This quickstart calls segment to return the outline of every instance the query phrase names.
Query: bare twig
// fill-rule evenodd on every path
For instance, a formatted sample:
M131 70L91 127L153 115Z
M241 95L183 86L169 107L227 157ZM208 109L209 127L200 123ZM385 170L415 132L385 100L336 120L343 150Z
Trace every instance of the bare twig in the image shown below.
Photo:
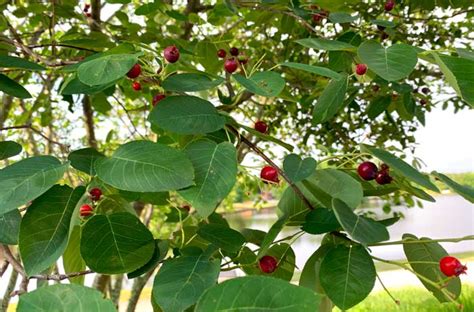
M8 268L9 264L9 262L5 260L0 267L0 277L2 277L4 273L5 273Z
M48 280L59 281L67 279L85 275L89 274L94 273L93 271L89 270L84 270L86 271L77 272L66 274L62 274L42 275L34 275L29 278L31 279L44 280Z
M11 293L11 297L14 297L18 295L21 295L27 292L28 285L29 281L28 277L24 276L23 276L20 284L20 288L18 290L14 291Z
M49 142L63 147L67 149L69 149L69 145L58 142L50 138L46 135L42 133L42 132L31 125L29 124L24 124L26 125L13 126L0 128L0 131L12 130L19 129L29 129L31 130L45 139Z
M3 245L3 243L0 247L3 251L3 254L6 260L7 261L11 264L13 269L23 276L26 276L26 274L23 267L19 261L15 258L11 252L11 251L7 245Z

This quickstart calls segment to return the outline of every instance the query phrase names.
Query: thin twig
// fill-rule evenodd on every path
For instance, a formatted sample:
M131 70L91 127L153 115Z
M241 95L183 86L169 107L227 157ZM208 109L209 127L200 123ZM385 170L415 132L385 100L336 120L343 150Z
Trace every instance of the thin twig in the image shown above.
M42 132L31 125L29 124L24 124L26 125L12 126L8 127L0 128L0 131L12 130L19 129L29 129L31 130L45 139L51 143L54 144L61 146L68 150L70 146L69 145L58 142L50 138L46 135L42 133Z
M31 279L44 280L48 280L59 281L67 279L85 275L93 273L96 273L90 270L84 270L86 271L77 272L66 274L62 274L42 275L34 275L29 278Z
M9 262L5 260L4 262L3 260L3 263L0 268L0 278L1 278L8 268L9 264Z
M13 269L23 276L26 276L26 274L23 267L19 261L15 258L11 252L11 251L7 245L3 245L3 243L0 247L3 251L3 254L6 260L7 261L11 264Z

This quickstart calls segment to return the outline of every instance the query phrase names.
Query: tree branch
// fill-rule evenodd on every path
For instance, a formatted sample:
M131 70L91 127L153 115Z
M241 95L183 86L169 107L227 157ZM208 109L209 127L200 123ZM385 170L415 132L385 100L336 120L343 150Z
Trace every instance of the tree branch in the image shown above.
M68 150L70 146L66 144L61 143L50 138L39 130L35 128L32 125L28 124L24 124L26 125L13 126L0 128L0 131L12 130L19 129L29 129L31 130L45 139L49 142L63 147L67 149Z
M0 249L4 250L3 251L3 254L6 260L7 261L11 264L13 269L21 275L24 276L26 276L26 274L23 267L19 261L15 258L11 252L11 251L7 245L2 245L4 244L0 245Z
M94 273L94 272L90 270L86 270L84 271L77 272L66 274L62 274L42 275L34 275L29 278L31 279L44 280L48 280L59 281L67 279L85 275L89 274Z

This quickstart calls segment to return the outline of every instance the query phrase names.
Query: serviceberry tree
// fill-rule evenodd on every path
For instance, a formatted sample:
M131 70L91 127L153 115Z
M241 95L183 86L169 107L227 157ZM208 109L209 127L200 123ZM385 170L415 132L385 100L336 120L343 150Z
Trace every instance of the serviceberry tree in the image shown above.
M18 311L116 311L124 275L135 282L126 311L134 311L145 283L153 277L152 303L156 311L331 311L334 306L346 311L364 300L373 289L377 275L374 261L389 263L412 272L440 302L456 303L462 289L459 275L467 272L467 267L446 252L439 243L474 239L470 237L431 239L406 233L401 241L391 241L387 228L400 220L399 216L378 220L357 211L365 198L436 201L432 194L439 192L435 179L474 204L474 190L438 172L424 173L419 161L407 162L406 154L415 152L414 132L424 124L434 106L462 111L474 107L474 58L472 32L474 8L470 0L447 1L397 0L380 1L330 0L220 1L200 0L172 1L93 0L89 1L57 0L7 2L0 4L0 88L2 99L0 110L0 219L1 275L11 266L12 272L2 304L6 308L12 296L20 295ZM279 219L266 231L231 228L222 210L234 189L243 190L249 182L268 189L284 188L275 212ZM292 244L303 235L322 235L322 241L302 269L299 285L290 284L296 269ZM375 257L370 247L399 244L406 254L406 264ZM221 271L241 270L246 276L218 282ZM241 163L248 157L259 158L260 170L253 172ZM84 286L84 276L96 273L93 288ZM285 238L279 234L288 227L294 232ZM30 286L37 279L37 288Z

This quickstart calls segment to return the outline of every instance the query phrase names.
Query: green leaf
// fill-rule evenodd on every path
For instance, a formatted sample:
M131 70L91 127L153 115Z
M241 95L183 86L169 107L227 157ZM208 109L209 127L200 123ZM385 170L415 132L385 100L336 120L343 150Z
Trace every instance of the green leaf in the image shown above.
M369 104L367 108L367 115L370 119L374 119L381 114L388 108L392 101L391 97L392 96L388 95L386 96L382 96L374 98Z
M363 63L367 64L368 68L387 81L395 81L407 77L413 70L417 62L417 51L412 46L405 44L395 44L386 49L380 43L371 40L362 43L358 49L358 55Z
M318 50L335 51L351 51L355 52L356 47L348 43L340 41L334 40L323 39L315 38L308 38L304 39L296 40L296 43L306 47Z
M217 282L220 270L220 261L217 259L210 261L207 255L202 254L198 256L185 256L166 261L160 269L154 280L153 291L153 299L161 308L165 312L178 312L183 311L196 303L203 293Z
M169 91L182 92L193 92L206 90L214 88L224 82L224 78L220 77L213 80L207 75L198 73L185 73L179 74L172 75L168 77L162 82L162 86L165 90Z
M132 279L140 276L154 269L159 263L161 261L166 257L169 247L169 242L166 240L161 240L155 239L155 250L153 255L149 261L143 266L136 270L127 274L127 279Z
M293 154L289 154L291 155L286 156L283 164L284 170L289 179L294 182L298 182L303 180L309 177L313 173L316 168L317 163L311 156L302 160L299 155Z
M29 61L25 59L11 56L4 55L0 55L0 67L3 68L26 69L25 70L44 70L46 69L42 66L38 64Z
M215 210L217 206L229 193L232 189L236 181L237 171L237 153L235 148L231 143L225 142L218 144L209 140L199 140L188 145L185 150L188 157L191 161L195 172L195 186L179 191L180 195L195 207L200 216L204 218L209 216Z
M302 230L308 233L313 234L321 234L330 232L335 231L341 228L341 226L338 221L333 211L329 209L323 208L318 208L313 210L307 214L305 222L302 227Z
M80 245L81 254L87 265L94 271L98 273L111 274L117 274L131 272L141 267L147 263L153 255L155 247L153 236L143 223L136 217L129 213L117 213L109 215L96 215L87 221L82 231L81 246Z
M425 242L431 239L423 237L419 239L415 236L410 234L404 234L402 238L406 241L403 245L403 248L408 261L415 272L434 283L447 284L443 289L451 295L454 299L458 298L461 292L461 282L459 277L452 278L447 283L446 278L439 268L439 261L448 254L442 246L436 242ZM423 279L419 278L425 287L441 302L450 302L449 298L445 295L446 294Z
M91 86L89 86L83 83L75 75L70 77L63 83L59 92L62 95L85 94L91 95L98 93L107 89L116 84L116 80L109 83Z
M20 297L17 310L19 312L29 312L33 311L38 312L64 311L73 312L113 312L117 310L110 299L104 299L102 293L92 288L76 285L58 284L39 288L34 291L24 294Z
M108 54L89 61L82 64L77 68L77 74L80 81L85 84L91 86L104 85L115 81L125 76L130 69L137 63L139 54Z
M337 80L338 80L344 77L340 74L328 68L324 67L310 65L299 63L290 62L286 62L279 65L284 66L313 73L318 75L330 78Z
M22 260L26 272L28 276L39 274L51 266L63 253L67 245L69 234L69 229L71 218L77 203L85 191L85 187L79 187L74 190L68 186L55 185L45 193L33 201L33 202L28 208L21 223L19 241L19 247Z
M436 62L445 76L447 81L455 90L458 95L474 108L474 92L472 86L474 83L474 60L464 58L445 55L434 52L430 52L430 55L433 56Z
M358 16L352 16L351 14L343 12L335 12L329 14L329 20L334 23L338 23L342 24L346 23L350 23L358 19L360 17Z
M264 231L255 229L245 228L240 231L243 236L245 237L245 241L254 244L258 246L260 246L265 237L267 233Z
M334 117L338 111L342 108L347 88L347 75L343 74L343 78L336 80L332 80L326 87L320 96L314 108L313 113L313 124L319 124L327 121Z
M439 192L438 188L432 183L428 177L424 175L419 172L414 168L407 163L397 157L386 151L369 145L363 144L361 146L361 151L368 153L379 159L385 163L393 170L399 174L403 176L409 180L414 182L432 191Z
M85 148L78 150L74 151L69 154L68 159L70 162L72 167L85 173L92 176L96 175L95 167L95 163L97 159L102 159L106 157L104 155L93 148Z
M437 178L455 192L463 197L467 200L472 203L474 203L474 188L471 187L467 185L462 185L454 181L447 176L443 174L434 171L430 174Z
M14 245L18 244L18 240L20 228L20 224L22 219L19 210L15 210L17 209L11 211L4 214L0 215L0 243L10 245Z
M237 231L232 229L225 225L213 223L208 224L204 224L199 227L197 234L206 240L218 247L226 251L231 252L237 253L245 242L245 237L241 233Z
M0 91L2 91L7 94L11 95L11 96L23 99L30 98L32 97L30 93L21 85L7 76L3 74L0 74Z
M171 96L164 99L153 109L148 118L151 123L165 130L181 134L202 134L216 131L224 127L225 121L225 117L219 114L215 107L209 102L200 98L192 96L182 96Z
M249 91L258 95L269 97L274 97L279 95L284 88L285 84L285 80L278 73L270 71L265 71L263 72L258 72L254 74L248 79L243 76L239 74L232 75L234 76L232 77Z
M333 199L333 209L337 219L347 233L354 239L365 245L368 244L388 240L389 238L389 233L384 225L373 220L362 216L356 215L349 206L348 206L342 201L338 199Z
M372 259L366 250L361 245L351 246L338 245L327 252L321 264L319 275L321 284L326 294L336 306L343 310L349 309L366 298L374 287L376 276L375 266Z
M318 169L311 177L304 181L304 184L310 192L312 192L321 207L322 206L328 208L328 209L332 207L332 198L336 198L344 201L347 205L353 209L357 208L361 202L363 197L363 191L360 183L349 175L342 171L329 168L327 169Z
M62 257L64 269L66 273L80 272L86 270L86 265L80 253L81 230L81 226L77 225L70 231L69 241ZM69 278L70 283L78 284L80 285L84 284L85 276L78 276L76 277Z
M101 214L111 214L121 212L127 212L133 214L131 215L136 215L136 212L128 201L123 198L118 194L110 194L103 196L100 202L95 209L96 213Z
M64 175L69 163L61 164L57 158L50 156L38 156L25 159L11 165L0 170L0 214L13 210L29 202L44 193L56 183Z
M148 141L132 141L119 147L111 157L97 160L95 165L97 176L104 182L119 189L140 192L159 192L179 189L192 185L194 177L193 168L191 163L184 153L168 146Z
M234 311L271 311L294 312L303 312L314 311L321 300L319 296L310 290L289 283L280 279L263 276L246 276L248 277L234 278L226 281L209 289L199 300L195 308L195 312L207 312L211 311L215 312Z
M384 20L373 19L375 20L371 20L370 22L375 25L380 26L387 28L393 28L397 25L392 21Z
M321 285L320 280L320 270L321 264L324 258L328 252L333 246L329 244L323 244L310 256L305 265L301 273L299 284L300 286L308 288L320 294L324 294L324 291Z
M13 141L3 141L1 142L0 143L0 160L3 160L17 155L21 153L22 149L21 145Z
M262 242L261 246L257 255L258 259L259 259L265 255L270 247L270 246L282 230L285 225L287 218L286 216L282 216L273 224L265 236Z

